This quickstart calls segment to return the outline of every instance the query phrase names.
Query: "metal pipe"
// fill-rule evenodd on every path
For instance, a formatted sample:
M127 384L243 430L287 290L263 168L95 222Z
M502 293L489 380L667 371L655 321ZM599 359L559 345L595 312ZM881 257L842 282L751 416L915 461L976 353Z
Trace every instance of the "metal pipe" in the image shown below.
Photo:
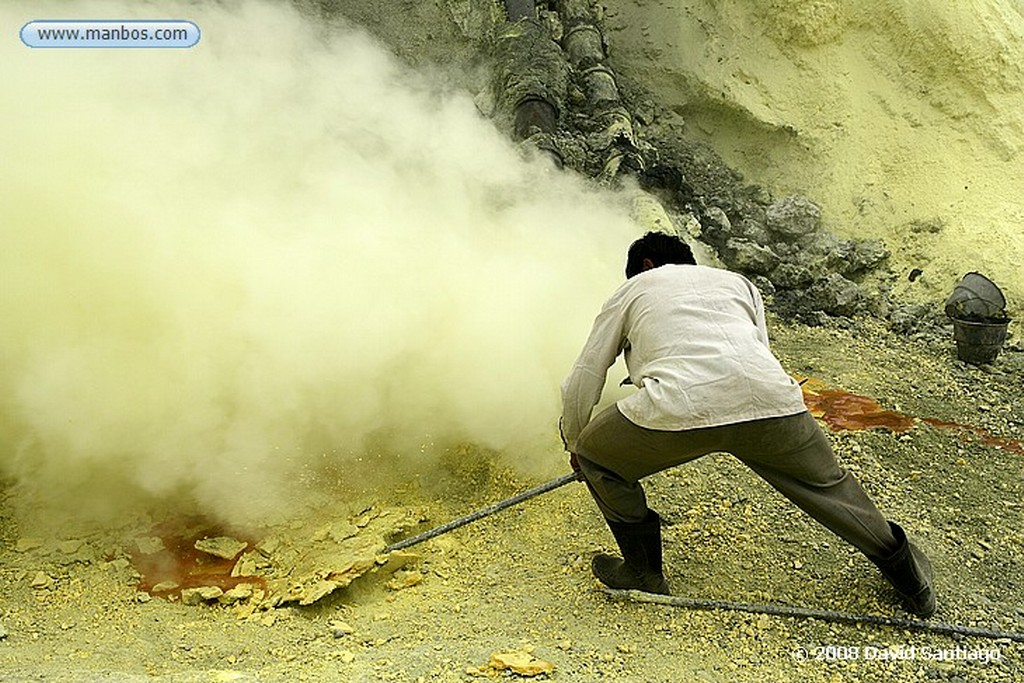
M535 18L535 11L534 0L504 0L508 20L513 22L523 18Z
M567 30L562 40L563 45L571 63L575 67L587 67L601 63L605 60L605 55L602 35L595 25L587 23L580 23Z
M547 492L554 490L574 481L581 481L581 475L577 472L573 472L506 499L427 531L387 546L383 552L388 553L403 549L443 534L465 525L483 518Z
M494 58L498 65L494 75L496 107L499 117L511 127L514 140L523 140L538 131L550 135L555 134L568 87L569 66L562 51L538 21L529 19L507 24L497 37L494 46Z
M551 134L556 133L558 115L554 106L548 100L535 96L528 96L518 103L514 111L513 132L515 140L523 140L529 137L535 132Z
M613 72L606 66L602 64L597 64L583 71L582 75L586 87L588 101L593 107L610 106L619 102L620 96Z

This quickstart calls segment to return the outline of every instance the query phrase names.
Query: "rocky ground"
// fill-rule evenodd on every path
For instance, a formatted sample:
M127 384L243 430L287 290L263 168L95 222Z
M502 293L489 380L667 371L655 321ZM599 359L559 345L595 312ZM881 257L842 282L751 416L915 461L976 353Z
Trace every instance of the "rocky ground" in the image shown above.
M614 602L601 592L588 570L591 555L614 544L582 486L573 484L385 559L380 553L384 543L471 511L535 484L479 454L463 449L451 462L406 485L337 493L339 502L303 519L237 539L247 544L242 592L197 595L172 584L154 587L160 568L144 558L162 553L213 568L221 559L174 543L174 536L231 534L153 510L117 525L44 531L33 522L33 504L9 484L0 496L0 669L3 681L468 681L486 677L632 681L1011 681L1024 677L1024 644L752 614L695 611L677 607ZM1024 434L1024 356L1019 345L1008 348L993 366L975 367L959 363L943 334L903 339L870 322L812 328L771 324L775 349L789 370L825 386L873 397L885 408L904 415L966 425L1005 439L994 446L976 432L918 422L902 434L882 429L834 432L832 438L840 458L857 475L885 513L908 528L935 562L940 607L935 621L1024 632L1024 610L1019 599L1024 581L1024 480L1021 463ZM664 516L667 574L676 595L902 616L890 591L868 562L815 524L727 455L716 455L649 478L650 503Z
M41 524L44 515L19 485L0 484L0 681L468 681L490 677L588 681L1009 681L1024 678L1024 645L1016 642L766 616L611 601L590 576L589 557L614 543L582 485L572 485L400 553L384 554L385 544L499 500L538 482L508 468L509 457L490 457L467 446L412 481L391 482L386 465L347 479L377 484L354 490L340 483L321 509L273 528L238 530L155 507L105 525ZM1023 632L1024 500L1024 350L1016 340L992 366L972 367L955 360L949 329L936 326L937 302L922 308L894 308L885 290L870 298L843 281L809 303L791 293L805 291L808 275L780 272L775 245L770 211L777 204L667 132L653 126L643 135L662 152L642 183L663 197L673 216L695 215L728 259L759 280L780 315L820 323L813 328L771 320L774 348L792 374L815 379L809 386L870 396L887 409L918 420L906 432L875 429L833 432L834 448L887 515L902 523L934 560L940 605L935 621ZM808 519L730 457L718 454L649 478L650 502L665 518L666 572L675 594L686 597L788 605L905 617L872 565ZM478 49L469 39L488 28L463 2L405 4L410 13L383 12L378 3L321 1L313 4L371 26L387 42L433 61L472 59ZM825 240L831 249L802 265L817 278L819 262L835 267L856 245ZM830 317L869 311L887 321ZM445 29L410 33L420 23Z

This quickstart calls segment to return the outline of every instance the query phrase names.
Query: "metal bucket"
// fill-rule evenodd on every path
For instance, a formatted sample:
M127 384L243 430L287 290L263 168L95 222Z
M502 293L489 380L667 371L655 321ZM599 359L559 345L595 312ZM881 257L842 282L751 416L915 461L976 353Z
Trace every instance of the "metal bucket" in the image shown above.
M997 285L982 274L976 272L972 272L965 275L957 285L945 305L945 310L947 317L979 321L1000 320L1005 318L1006 299Z
M996 359L1006 339L1009 320L990 322L976 322L953 318L953 328L958 358L966 363L975 364L991 363Z

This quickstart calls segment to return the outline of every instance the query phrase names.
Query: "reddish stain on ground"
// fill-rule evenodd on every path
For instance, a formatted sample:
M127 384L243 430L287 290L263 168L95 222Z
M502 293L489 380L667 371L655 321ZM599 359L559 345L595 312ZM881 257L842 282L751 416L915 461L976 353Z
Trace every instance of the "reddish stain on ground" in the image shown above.
M131 555L132 564L141 576L138 585L138 589L169 600L180 599L182 589L210 586L215 586L226 591L242 583L254 584L263 588L264 581L261 577L244 576L232 577L231 573L238 558L244 551L234 558L224 559L196 549L194 543L204 538L228 535L216 527L198 524L191 522L166 523L156 526L150 535L163 541L163 549L152 553L144 553L135 548ZM162 584L167 587L155 591Z
M971 433L987 445L1011 452L1024 455L1024 445L1021 441L998 436L983 428L930 418L919 418L885 409L875 400L869 397L855 394L840 389L826 388L814 380L805 380L802 385L805 403L812 414L821 419L834 431L882 428L898 433L909 430L918 422L923 422L937 428L958 430Z
M858 430L876 428L884 428L896 432L903 432L912 428L917 420L913 417L885 409L871 397L856 395L839 389L823 389L816 392L805 391L804 396L805 403L813 415L820 418L834 430Z
M987 445L1018 454L1024 455L1024 445L1021 441L998 436L982 428L951 422L942 421L931 418L920 418L921 421L938 428L953 429L958 429L972 433Z

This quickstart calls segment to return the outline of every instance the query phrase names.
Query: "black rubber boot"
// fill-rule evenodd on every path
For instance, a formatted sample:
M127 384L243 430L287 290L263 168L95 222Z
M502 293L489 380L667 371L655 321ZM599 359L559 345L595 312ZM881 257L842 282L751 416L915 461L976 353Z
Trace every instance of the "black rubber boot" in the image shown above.
M609 588L620 589L633 589L652 593L669 594L669 588L662 571L662 558L660 518L655 512L649 510L646 520L639 523L619 523L607 521L622 553L623 559L604 554L596 555L592 561L593 575Z
M896 550L887 557L869 557L893 586L903 599L904 607L910 612L922 618L930 618L936 612L936 599L932 585L933 574L931 564L923 552L909 541L904 530L891 520L889 524L898 544Z

